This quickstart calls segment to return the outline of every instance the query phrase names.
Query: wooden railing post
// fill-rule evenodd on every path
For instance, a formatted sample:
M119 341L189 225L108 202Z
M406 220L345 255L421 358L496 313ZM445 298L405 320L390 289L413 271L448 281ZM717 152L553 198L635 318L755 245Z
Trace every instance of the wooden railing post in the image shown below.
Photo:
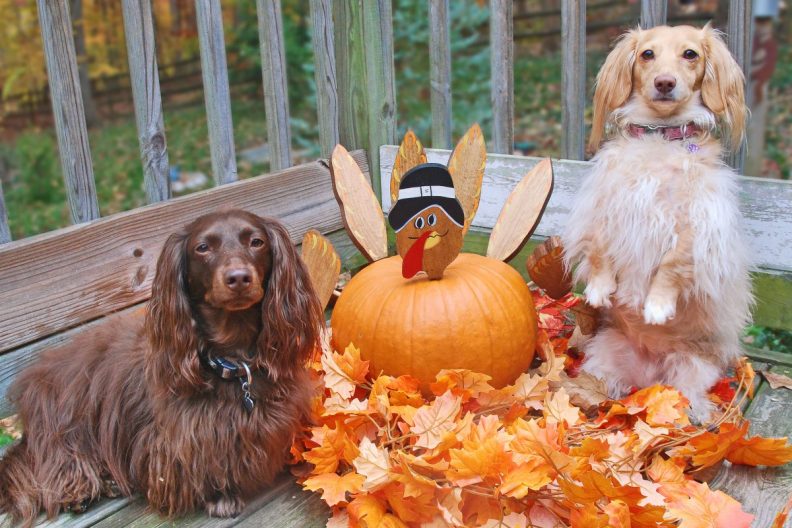
M586 0L562 0L562 44L563 48L562 65L562 157L569 159L583 160L585 155L585 135L584 120L586 89L585 83L586 73L586 57L585 52L586 30Z
M310 0L313 31L313 41L318 123L322 157L330 157L333 149L339 142L338 92L336 75L335 48L333 28L332 0Z
M640 26L644 29L648 29L656 26L665 25L667 21L667 9L668 5L667 0L641 0L641 11Z
M79 77L69 10L69 3L64 1L37 0L40 28L42 33L58 146L71 213L72 222L79 223L99 218L100 214L97 199L83 103L79 83Z
M222 14L219 0L195 0L204 91L213 175L217 185L238 180L234 143L232 119Z
M281 170L291 166L291 139L285 51L281 6L280 0L256 0L259 35L268 140L271 154L271 170Z
M123 0L122 6L132 91L139 142L144 174L144 182L148 202L153 203L169 199L171 195L166 135L164 129L159 78L150 0Z
M729 12L727 32L728 46L735 59L742 69L746 79L746 98L748 98L750 85L751 52L753 36L752 0L730 0L729 5ZM745 161L745 147L744 142L739 145L733 145L727 162L738 172L742 174Z
M511 154L513 152L514 134L513 36L513 0L490 0L490 30L491 64L491 97L493 109L493 138L491 151L497 153Z
M8 222L8 217L3 194L2 185L2 181L0 181L0 245L11 241L12 239Z
M451 58L450 35L450 10L449 0L429 0L430 68L432 126L432 148L451 149L452 135Z

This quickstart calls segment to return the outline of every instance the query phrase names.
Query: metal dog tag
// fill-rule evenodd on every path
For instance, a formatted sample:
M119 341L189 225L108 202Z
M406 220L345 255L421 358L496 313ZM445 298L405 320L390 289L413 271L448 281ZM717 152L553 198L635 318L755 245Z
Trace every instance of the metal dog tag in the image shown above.
M251 396L250 397L249 393L245 393L244 395L243 393L243 405L248 414L252 413L255 403Z

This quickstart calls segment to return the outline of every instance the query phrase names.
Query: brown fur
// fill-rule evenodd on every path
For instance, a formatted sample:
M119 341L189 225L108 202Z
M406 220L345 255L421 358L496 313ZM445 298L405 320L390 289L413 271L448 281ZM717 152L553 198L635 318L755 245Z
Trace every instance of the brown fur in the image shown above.
M40 510L53 517L62 509L79 508L111 489L111 480L122 494L143 493L154 510L172 517L203 508L212 516L234 516L242 510L245 500L263 489L282 468L292 438L307 410L312 388L303 364L315 345L324 320L305 269L281 224L237 209L205 215L167 239L159 259L148 310L109 318L107 322L63 347L49 351L19 376L10 393L26 431L21 441L0 460L0 509L8 513L12 521L32 525ZM202 345L218 356L247 361L254 369L252 390L256 406L250 415L242 408L240 382L223 380L200 364L196 350ZM254 280L250 288L234 293L222 280L229 269L246 269ZM199 254L197 246L206 241L210 250Z

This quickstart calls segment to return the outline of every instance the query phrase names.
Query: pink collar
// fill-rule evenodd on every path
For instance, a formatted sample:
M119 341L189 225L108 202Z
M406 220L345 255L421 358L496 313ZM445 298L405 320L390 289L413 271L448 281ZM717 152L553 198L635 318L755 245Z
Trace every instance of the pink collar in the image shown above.
M701 127L692 122L677 126L647 125L628 124L626 130L630 136L636 138L641 138L648 134L661 134L663 138L669 141L679 140L683 140L696 135L702 132Z

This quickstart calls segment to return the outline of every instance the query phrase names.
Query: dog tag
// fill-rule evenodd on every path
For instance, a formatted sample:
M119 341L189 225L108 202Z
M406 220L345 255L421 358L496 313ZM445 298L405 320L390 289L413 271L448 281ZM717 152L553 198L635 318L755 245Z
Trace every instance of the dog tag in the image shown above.
M243 405L248 414L252 413L255 403L251 396L247 393L243 394Z

